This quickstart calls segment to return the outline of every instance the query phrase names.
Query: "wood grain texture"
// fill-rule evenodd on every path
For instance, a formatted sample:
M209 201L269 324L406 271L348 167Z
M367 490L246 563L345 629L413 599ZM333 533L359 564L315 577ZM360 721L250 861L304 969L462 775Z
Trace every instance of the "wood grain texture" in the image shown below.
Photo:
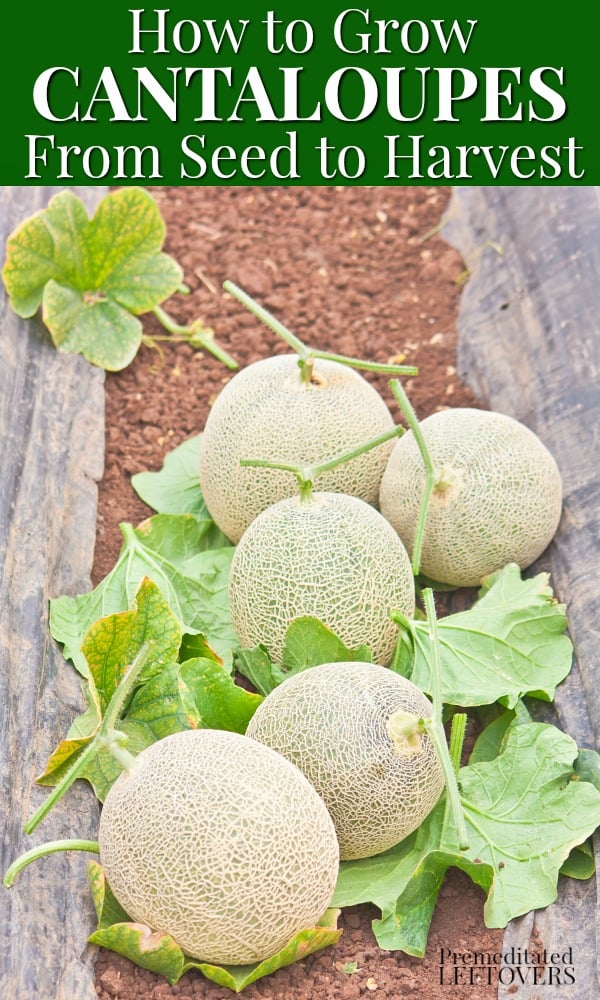
M581 745L600 748L600 558L600 191L594 188L456 188L443 235L461 251L471 273L460 304L458 361L460 374L486 405L519 419L535 431L554 454L564 481L564 509L558 533L538 568L549 569L557 597L568 605L569 630L577 654L572 674L557 692L554 720ZM562 880L558 902L544 911L525 916L507 927L504 946L531 947L530 938L534 925L545 947L556 952L572 946L577 983L558 986L515 983L516 991L500 986L499 996L524 1000L547 1000L565 995L574 1000L598 1000L600 981L597 964L598 909L595 879L585 883ZM541 714L552 722L552 713Z
M39 319L21 320L10 310L3 285L0 290L0 555L0 757L0 866L3 875L12 860L37 843L67 837L97 838L98 807L91 789L79 781L30 838L23 834L23 824L48 792L33 785L49 754L84 705L78 678L48 634L48 599L62 593L75 594L89 589L95 532L97 485L103 468L104 426L103 373L78 357L58 354ZM3 996L16 1000L87 1000L95 997L91 950L85 944L92 927L93 909L85 875L86 854L55 855L28 867L9 890L0 887L0 979ZM0 190L0 241L3 257L6 237L19 222L45 205L58 188L4 188ZM75 191L92 210L103 191L91 188Z

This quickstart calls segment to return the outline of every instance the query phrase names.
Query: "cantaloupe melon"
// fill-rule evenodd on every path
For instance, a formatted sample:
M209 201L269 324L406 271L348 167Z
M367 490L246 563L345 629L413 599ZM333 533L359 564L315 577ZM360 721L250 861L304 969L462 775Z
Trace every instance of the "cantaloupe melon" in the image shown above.
M511 562L525 569L537 558L550 542L558 526L562 500L561 477L554 458L536 435L523 424L503 414L468 408L457 408L439 412L422 421L421 429L436 472L436 483L432 495L425 529L420 570L432 580L458 586L477 586L482 578ZM425 467L414 436L411 431L395 443L382 480L380 495L381 511L394 527L412 555L416 526L425 485Z
M423 820L439 799L444 783L441 766L430 737L419 733L415 747L404 737L395 736L392 723L396 712L413 714L417 718L432 718L432 704L412 682L384 667L369 663L348 662L326 664L308 669L286 680L270 693L254 714L246 734L271 747L301 769L325 802L335 824L342 859L368 857L384 851L409 835Z
M394 530L378 511L358 498L332 492L316 492L306 499L296 496L276 503L260 514L241 537L232 561L229 583L229 600L233 625L243 648L263 643L274 662L281 662L287 628L293 619L306 615L319 618L351 648L365 643L379 662L387 664L392 656L397 636L397 627L390 617L390 612L397 609L410 618L414 611L414 579L406 550Z
M156 742L139 755L130 773L123 773L109 791L101 814L99 840L101 861L112 891L132 919L171 935L187 955L212 963L247 964L275 955L298 931L315 924L327 909L337 878L339 854L334 828L324 804L301 772L273 750L237 733L212 730L183 731Z
M282 355L255 362L234 376L218 396L210 412L204 429L200 468L200 483L211 516L227 537L236 543L256 515L275 502L296 493L298 484L293 474L261 468L241 468L240 459L266 459L303 465L314 465L345 452L393 428L393 420L385 403L373 387L357 372L341 363L315 359L310 381L302 380L297 355ZM388 442L322 475L318 483L319 489L348 493L373 504L377 504L380 481L393 444Z

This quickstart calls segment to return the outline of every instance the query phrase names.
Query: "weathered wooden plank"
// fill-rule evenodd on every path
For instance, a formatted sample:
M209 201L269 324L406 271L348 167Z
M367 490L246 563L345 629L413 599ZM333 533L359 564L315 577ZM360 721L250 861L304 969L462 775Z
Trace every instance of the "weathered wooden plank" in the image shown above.
M47 634L48 597L89 589L95 531L97 488L103 465L103 373L80 358L57 354L40 320L21 321L10 311L3 286L0 293L0 558L3 569L0 591L0 865L2 873L19 854L39 842L66 837L96 838L98 809L92 790L80 783L68 793L68 803L57 807L30 838L23 835L23 823L48 792L32 785L48 756L83 705L79 681ZM10 891L0 887L0 977L3 995L14 1000L91 1000L95 995L91 954L84 943L92 925L92 907L85 877L85 854L55 855L26 869ZM57 188L5 188L0 191L0 245L19 221L45 205ZM91 188L76 192L93 208L101 192Z
M460 249L473 274L463 293L459 323L459 369L470 386L490 408L510 414L531 427L549 447L558 462L564 481L564 511L557 536L544 560L558 597L566 603L577 660L571 675L558 691L556 702L557 723L583 746L600 746L600 452L598 430L600 426L600 315L598 291L600 272L600 193L596 188L456 188L443 234ZM527 946L534 923L545 947L556 952L573 946L576 982L563 990L573 1000L595 1000L600 994L600 977L597 966L598 909L595 880L580 885L564 879L556 905L512 923L505 934L505 947ZM499 995L524 1000L540 1000L564 994L554 985L531 986L531 980L525 985L515 983L516 991L500 986Z

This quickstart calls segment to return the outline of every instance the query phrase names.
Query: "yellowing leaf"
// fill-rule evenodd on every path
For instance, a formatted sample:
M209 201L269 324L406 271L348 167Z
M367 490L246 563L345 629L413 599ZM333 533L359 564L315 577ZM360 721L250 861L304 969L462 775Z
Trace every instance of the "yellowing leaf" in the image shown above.
M81 202L69 191L61 192L50 200L47 208L25 220L8 239L3 278L13 309L22 317L32 316L43 303L43 317L58 350L82 354L91 362L108 370L120 370L132 360L141 342L142 328L135 316L152 309L174 292L182 282L182 271L178 264L161 250L165 235L165 226L156 203L145 190L137 188L124 188L105 196L91 221Z
M89 938L90 942L110 949L130 959L139 966L164 976L171 984L175 984L183 974L191 969L198 969L209 979L238 993L253 982L316 951L336 942L343 932L336 927L340 910L328 909L319 923L298 933L274 956L261 962L242 966L222 966L190 959L169 935L129 920L112 893L100 865L93 861L88 863L88 874L99 924L98 928Z

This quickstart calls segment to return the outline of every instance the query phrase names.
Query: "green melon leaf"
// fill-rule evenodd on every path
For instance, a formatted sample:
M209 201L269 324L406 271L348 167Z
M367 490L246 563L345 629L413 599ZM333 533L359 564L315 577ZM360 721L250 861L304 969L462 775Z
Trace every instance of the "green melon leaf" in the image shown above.
M372 662L371 652L367 646L361 645L354 649L348 648L331 629L318 619L308 616L303 616L292 620L286 632L283 659L283 672L286 676L298 673L310 667L326 663L353 661Z
M173 663L164 667L160 674L144 683L135 693L124 716L119 722L119 729L127 738L127 750L135 756L158 740L183 730L198 728L201 722L194 698L181 678L181 664ZM103 802L110 788L123 769L109 751L100 748L93 758L80 770L79 777L89 781L98 799Z
M221 657L231 660L231 648L237 641L230 621L227 597L227 583L233 548L204 550L209 539L204 525L190 515L168 515L158 514L134 528L127 524L121 526L124 543L115 566L93 591L76 597L62 596L51 601L50 612L50 626L53 637L64 646L64 657L72 660L79 672L86 676L89 671L81 646L86 631L99 618L128 609L142 579L148 577L158 586L181 627L189 633L202 633Z
M200 726L207 728L227 730L244 734L251 718L263 699L261 695L248 692L235 684L227 670L212 659L196 658L182 662L180 672L183 681L193 697L199 714Z
M470 848L460 853L447 801L444 797L418 830L398 846L374 858L343 862L332 904L340 907L370 901L380 908L382 916L372 925L380 946L422 956L425 951L430 920L446 870L451 866L461 868L488 893L483 915L487 927L503 927L514 918L535 908L543 908L556 899L558 874L573 848L583 843L600 822L600 793L588 782L572 780L577 748L573 740L550 724L526 723L513 725L506 735L503 752L495 760L466 765L460 770L459 780Z
M129 918L125 910L121 907L109 886L102 867L100 863L90 859L87 865L87 874L98 922L97 930L103 930L115 923L126 922Z
M290 623L286 632L283 654L283 661L281 665L272 663L265 647L261 645L248 649L236 649L235 660L237 670L251 682L261 694L266 695L286 679L308 668L325 663L355 661L372 662L372 657L369 647L362 645L354 649L349 648L329 627L319 620L310 616L301 616Z
M600 792L600 755L597 751L587 748L582 748L579 751L574 767L575 776L576 780L591 782Z
M572 644L565 634L566 624L565 607L554 600L547 574L542 573L530 579L522 579L517 565L509 565L486 579L478 600L469 610L439 619L438 626L442 663L442 696L444 703L464 707L486 705L497 701L509 708L514 708L520 698L527 694L548 701L553 699L556 686L569 674L572 660ZM431 643L427 623L402 619L402 626L409 629L413 647L412 664L404 651L397 668L427 693L431 693Z
M489 722L478 736L469 757L469 764L492 760L502 752L506 736L510 728L515 725L529 723L533 721L531 716L524 702L519 700L514 709L508 709L500 710L498 715Z
M64 353L81 353L93 364L110 371L118 371L130 364L137 352L142 340L142 324L138 319L117 303L109 299L96 297L50 280L46 286L43 302L43 321L51 333L53 341L58 350Z
M319 923L313 927L301 931L293 937L287 945L274 956L255 965L239 966L217 966L206 963L187 962L185 971L191 968L197 968L209 979L238 993L254 982L317 951L336 943L343 932L337 928L338 909L328 909Z
M274 956L261 962L242 966L221 966L190 959L168 934L153 931L143 924L131 922L114 897L107 882L100 864L91 860L88 864L88 875L98 919L98 928L89 938L90 942L110 949L126 957L139 966L165 977L171 985L176 984L183 974L192 969L198 969L209 979L238 993L255 981L336 942L342 933L337 927L339 910L328 909L318 925L299 932Z
M569 877L581 880L586 880L592 877L595 871L595 858L591 840L587 839L583 844L579 845L572 850L560 870L560 874Z
M249 649L236 649L234 655L234 668L251 683L258 692L265 696L277 687L279 682L274 676L274 667L264 646L260 645Z
M227 546L231 543L216 526L209 513L200 487L199 470L202 435L198 434L182 443L166 456L162 468L156 472L147 471L136 474L132 477L132 484L139 497L149 506L159 513L170 514L191 514L204 524L206 532L210 537L210 546L207 538L207 547L215 548Z
M85 657L103 711L115 692L128 666L132 662L144 643L152 643L152 658L141 674L139 681L141 685L159 672L168 664L176 660L182 637L181 629L158 588L153 582L146 578L141 581L130 610L104 617L92 624L86 633L82 645L82 652Z
M20 316L26 318L32 316L41 305L46 284L52 279L66 287L75 287L82 291L89 287L92 269L87 238L90 223L87 213L81 201L68 190L62 192L51 199L46 209L36 213L22 223L8 238L5 262L2 275L12 308Z
M64 351L80 353L93 363L111 370L120 370L132 359L141 341L141 324L133 317L152 309L175 292L182 282L182 270L171 257L161 251L165 236L165 226L157 205L149 193L139 188L124 188L106 195L90 220L82 203L69 190L52 197L47 207L23 222L8 238L3 278L13 308L19 316L30 317L43 304L44 320L57 347Z
M223 661L209 644L205 636L201 633L190 634L184 633L180 647L178 658L181 663L191 659L200 658L208 659L212 660L216 663L223 665Z
M62 740L47 762L44 772L37 780L41 785L56 785L76 762L81 761L78 777L87 779L92 785L98 798L103 801L110 787L121 771L121 766L103 746L86 762L80 760L99 733L106 710L128 668L145 644L150 646L150 658L138 679L138 685L117 726L128 738L127 750L136 754L160 738L184 729L196 728L200 721L194 698L181 678L181 665L176 661L181 639L180 627L156 586L150 580L144 580L137 593L133 607L130 611L107 616L94 623L85 635L82 651L89 665L87 684L88 710L73 723L66 739Z

